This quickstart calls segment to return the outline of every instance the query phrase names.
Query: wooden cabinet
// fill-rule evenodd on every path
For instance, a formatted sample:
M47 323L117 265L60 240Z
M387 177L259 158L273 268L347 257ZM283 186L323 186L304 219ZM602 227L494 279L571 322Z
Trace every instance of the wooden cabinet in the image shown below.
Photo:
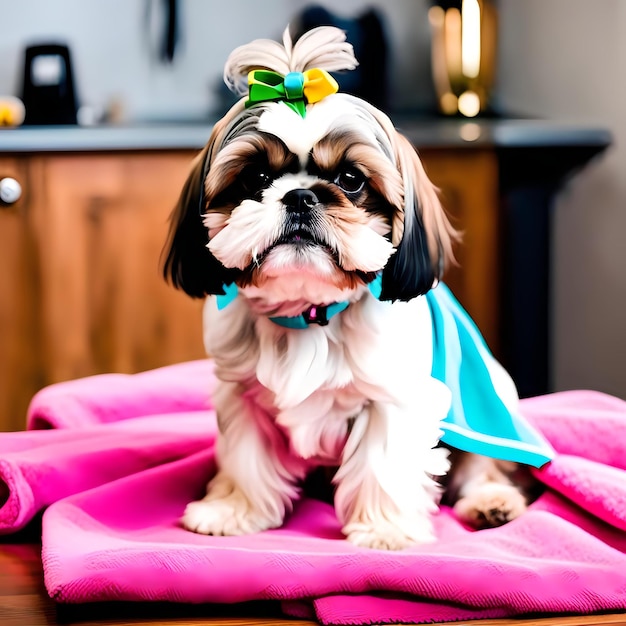
M64 128L25 128L0 134L0 178L13 177L23 185L23 195L13 206L0 206L0 430L22 428L29 398L41 387L52 382L108 371L132 372L204 356L201 339L201 304L163 282L159 270L159 256L166 237L168 216L175 203L192 160L211 133L211 124L137 126L133 127ZM491 349L511 373L523 397L552 391L549 377L551 216L554 200L563 183L611 144L611 134L604 129L572 126L538 120L484 119L474 124L452 119L407 120L402 120L402 131L419 150L428 174L441 191L441 200L463 237L456 251L458 266L448 269L444 278L479 327Z
M204 357L201 328L201 304L163 282L158 261L166 237L167 221L186 176L193 153L183 152L64 154L0 158L0 179L9 176L19 180L23 188L22 199L0 211L0 430L22 429L28 402L37 389L54 382L111 371L131 373L179 361Z
M168 218L186 177L195 150L135 152L28 154L0 158L0 179L11 176L21 182L23 195L15 204L0 209L0 430L22 429L27 405L33 394L45 384L111 371L130 373L204 356L201 323L201 304L166 284L161 275L159 259L166 236ZM465 239L457 253L459 267L451 268L445 278L478 324L492 348L497 348L499 310L497 303L497 166L493 151L431 150L422 153L429 175L442 190L442 200Z
M501 303L500 291L501 277L500 224L501 212L499 204L498 163L495 151L486 149L458 150L446 150L430 149L419 151L429 177L440 190L440 198L453 224L461 232L461 240L455 250L456 264L447 270L444 280L473 318L492 351L498 356L500 351L500 333Z
M40 366L40 342L38 286L38 255L36 243L30 220L31 195L28 190L30 174L27 160L20 158L0 158L0 179L11 178L20 181L24 191L20 199L12 205L5 207L0 206L0 430L17 429L22 426L25 408L29 397L42 385L44 378Z

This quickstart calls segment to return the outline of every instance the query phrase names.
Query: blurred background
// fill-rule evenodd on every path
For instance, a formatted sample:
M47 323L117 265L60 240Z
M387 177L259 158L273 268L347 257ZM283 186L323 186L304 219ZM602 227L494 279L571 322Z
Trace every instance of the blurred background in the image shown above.
M550 248L550 389L593 388L626 398L626 333L623 328L626 317L626 154L623 142L626 134L626 3L621 0L501 0L491 3L497 12L488 105L476 119L539 119L609 130L612 144L600 155L565 180L554 199ZM52 43L65 45L71 54L71 74L77 120L87 127L109 122L125 128L154 124L209 125L231 100L221 84L222 65L233 48L256 38L279 38L288 22L297 26L311 3L304 0L168 0L0 0L0 97L24 97L25 50L30 46ZM441 117L436 81L433 77L433 4L445 9L462 3L424 0L322 0L314 5L332 12L339 25L352 25L364 16L374 17L375 38L382 36L382 45L356 41L373 66L384 52L384 90L380 106L401 119L411 118L425 126ZM54 376L39 374L33 364L24 373L34 378L33 387L90 371L72 366ZM21 157L10 163L32 183L57 174L46 164L21 171ZM92 225L109 193L102 182L103 190L90 199L85 211ZM149 360L117 360L106 361L107 367L131 370L154 364ZM32 212L37 237L44 235L45 217ZM42 275L21 260L19 270L43 283ZM12 152L0 130L0 157L11 158ZM44 74L58 80L58 68L43 63L38 69ZM55 339L41 339L46 329L37 331L47 354L52 354ZM110 349L97 344L92 327L85 336L103 353ZM7 277L0 285L0 299L11 299L1 285L13 285ZM21 202L34 202L36 184ZM185 167L176 164L177 190ZM25 325L21 331L31 342L34 335ZM106 314L112 319L125 314L118 311ZM1 324L18 318L4 314ZM59 272L77 269L69 262ZM28 155L37 156L36 141ZM68 171L80 176L73 163ZM25 127L5 133L25 133ZM106 180L108 161L101 168ZM171 353L186 358L191 352ZM62 200L76 198L71 191ZM117 184L113 170L109 179ZM26 234L28 245L36 247Z

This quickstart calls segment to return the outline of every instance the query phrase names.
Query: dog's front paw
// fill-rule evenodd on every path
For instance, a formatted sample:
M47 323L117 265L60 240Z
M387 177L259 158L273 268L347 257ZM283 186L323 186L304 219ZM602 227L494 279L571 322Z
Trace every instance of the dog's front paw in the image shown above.
M342 530L350 542L361 547L383 550L401 550L417 544L430 543L434 541L435 537L429 524L410 535L397 526L387 521L382 521L375 524L371 523L357 522L348 523Z
M476 528L486 528L500 526L520 516L527 509L527 503L525 498L515 486L491 482L482 485L472 490L465 496L458 500L454 506L454 511L460 519Z
M242 492L235 491L225 497L217 498L208 497L200 501L191 502L186 508L182 520L184 527L196 533L211 535L239 535L250 534L262 531L274 526L266 517L251 508Z

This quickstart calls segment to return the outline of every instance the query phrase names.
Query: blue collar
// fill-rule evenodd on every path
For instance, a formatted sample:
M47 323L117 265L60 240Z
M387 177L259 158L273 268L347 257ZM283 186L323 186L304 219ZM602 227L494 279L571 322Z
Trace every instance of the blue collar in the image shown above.
M317 324L322 326L327 325L330 319L337 314L345 310L351 304L347 301L344 301L322 306L314 305L310 307L300 315L292 317L269 317L271 321L283 327L294 329L305 329L312 324ZM218 310L222 310L232 302L238 295L238 288L236 284L223 285L224 295L217 295L217 304ZM382 290L382 278L379 273L374 280L367 285L373 296L378 299Z

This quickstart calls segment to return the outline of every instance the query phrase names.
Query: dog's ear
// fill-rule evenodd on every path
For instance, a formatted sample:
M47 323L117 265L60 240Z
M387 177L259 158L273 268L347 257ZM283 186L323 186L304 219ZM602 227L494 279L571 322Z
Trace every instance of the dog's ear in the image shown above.
M393 141L397 162L404 184L404 207L396 207L392 225L392 242L397 249L383 270L381 300L396 300L407 301L430 290L436 280L440 279L448 262L453 260L452 243L458 237L446 216L439 200L437 190L428 177L413 145L402 135L394 130Z
M233 282L233 271L224 267L206 247L209 241L208 231L203 222L204 204L204 185L211 153L212 140L195 159L176 206L170 217L169 235L163 251L163 276L176 287L183 290L190 296L200 298L210 294L222 294L224 285Z

